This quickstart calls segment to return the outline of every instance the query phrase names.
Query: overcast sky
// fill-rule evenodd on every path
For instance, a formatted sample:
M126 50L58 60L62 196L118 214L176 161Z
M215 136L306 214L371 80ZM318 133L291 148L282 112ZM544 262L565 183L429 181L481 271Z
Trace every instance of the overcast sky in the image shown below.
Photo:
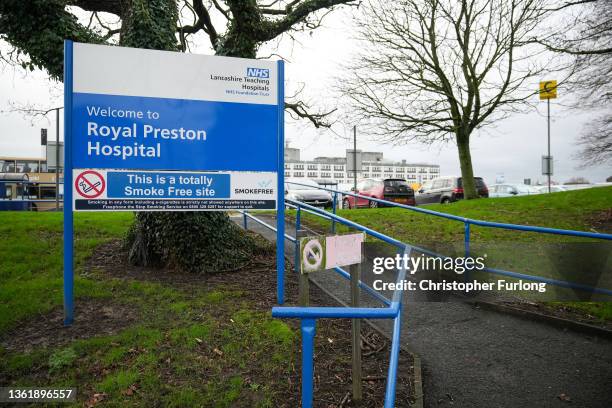
M269 44L260 50L261 57L276 51L287 59L286 70L288 94L305 83L305 96L312 104L331 109L343 102L333 90L336 78L350 74L342 70L357 51L355 41L346 35L353 31L352 11L337 11L325 19L324 25L311 34L298 35L298 43L286 38L279 45ZM536 112L515 115L483 130L476 130L471 143L475 175L483 176L489 185L494 183L497 175L503 174L506 182L519 182L526 178L544 181L541 171L541 155L546 153L546 103L541 101ZM559 99L552 102L552 153L554 157L555 174L553 179L562 182L576 176L582 176L593 182L601 182L612 175L611 165L578 170L579 162L572 157L576 150L576 138L584 125L594 114L560 108L557 102L562 102L564 97L560 89ZM47 74L41 71L27 72L5 65L0 73L0 110L5 111L13 104L33 104L52 107L62 105L63 85L48 80ZM50 114L49 119L25 117L19 113L0 113L0 156L41 156L40 127L48 127L51 140L55 139L55 116ZM338 120L333 131L315 129L306 122L296 123L288 118L285 135L292 147L301 148L303 160L321 156L344 156L346 148L352 148L352 140L345 139L352 124ZM358 132L358 149L382 151L387 159L440 164L442 175L460 175L456 146L452 144L426 146L415 143L401 146L383 145ZM199 45L192 51L211 54L208 42L202 36ZM539 79L532 84L537 89Z

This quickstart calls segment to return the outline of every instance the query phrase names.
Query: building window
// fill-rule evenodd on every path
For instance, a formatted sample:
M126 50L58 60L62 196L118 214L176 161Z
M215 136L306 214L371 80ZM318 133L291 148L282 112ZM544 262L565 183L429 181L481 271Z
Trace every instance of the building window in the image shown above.
M343 178L344 176L344 174L342 173L334 173L334 177L337 178Z
M308 170L317 170L318 168L319 167L315 164L308 164L307 167Z
M378 167L374 166L373 168L372 166L372 171L375 172L379 172L381 171L381 167Z
M334 165L334 171L344 171L344 165Z
M294 164L294 170L304 170L304 165L302 164Z
M284 173L285 177L290 177L290 172L289 171L285 171Z
M295 177L304 177L304 176L303 172L294 172L293 175Z
M317 177L317 173L315 172L308 172L307 175L309 178L315 178Z
M331 170L331 165L321 165L320 168L322 170L327 170L327 171Z
M379 178L381 177L380 173L372 173L372 178Z
M23 173L35 173L39 172L39 162L37 161L27 161L23 162L18 162L17 164L18 168L21 167Z
M412 173L416 173L416 168L412 167L413 168L408 168L408 172Z
M284 165L285 170L286 169L290 169L290 164L286 163Z
M321 175L322 178L331 178L331 173L327 172L322 172Z

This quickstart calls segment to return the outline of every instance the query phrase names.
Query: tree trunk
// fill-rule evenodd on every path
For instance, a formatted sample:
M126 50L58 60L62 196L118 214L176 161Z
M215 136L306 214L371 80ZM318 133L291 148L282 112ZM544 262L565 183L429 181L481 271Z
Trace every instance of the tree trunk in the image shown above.
M224 212L138 212L128 235L129 257L131 263L143 266L176 266L181 269L192 272L213 272L235 269L243 265L251 259L254 246L254 241L235 225ZM178 48L175 33L178 14L176 0L133 0L123 3L121 35L121 46L176 51ZM249 52L254 54L254 48Z
M470 134L463 134L459 133L456 136L462 179L462 185L465 199L471 199L478 198L478 194L476 190L473 171L469 142Z

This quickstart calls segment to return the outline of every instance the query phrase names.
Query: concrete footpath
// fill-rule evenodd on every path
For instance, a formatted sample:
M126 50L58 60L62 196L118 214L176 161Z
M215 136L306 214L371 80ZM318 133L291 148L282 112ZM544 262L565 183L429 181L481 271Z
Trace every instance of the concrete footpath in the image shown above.
M479 309L461 301L441 303L416 301L405 296L402 317L402 341L404 346L421 357L423 370L424 407L475 407L479 408L552 407L612 408L612 340L557 328L547 324L492 311ZM313 280L345 302L349 300L349 283L330 270L313 275ZM275 233L249 219L248 227L274 242ZM363 281L372 280L371 263L363 264ZM294 245L285 239L286 256L293 261ZM362 305L380 306L369 297L361 296ZM389 321L376 321L387 332L390 328ZM288 223L287 232L293 236L296 227ZM274 226L274 216L260 216ZM242 226L242 217L235 217L235 221Z

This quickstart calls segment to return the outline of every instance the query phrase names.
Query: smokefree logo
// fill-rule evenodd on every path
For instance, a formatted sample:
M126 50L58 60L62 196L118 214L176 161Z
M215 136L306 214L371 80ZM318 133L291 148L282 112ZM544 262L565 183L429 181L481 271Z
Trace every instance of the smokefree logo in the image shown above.
M255 68L248 67L246 77L266 78L266 79L270 78L269 73L269 69Z

